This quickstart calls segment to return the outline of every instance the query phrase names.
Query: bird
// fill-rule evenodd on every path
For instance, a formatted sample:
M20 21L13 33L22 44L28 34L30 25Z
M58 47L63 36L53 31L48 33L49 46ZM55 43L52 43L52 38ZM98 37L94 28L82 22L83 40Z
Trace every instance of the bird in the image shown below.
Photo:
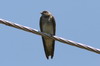
M56 29L56 25L54 16L48 11L44 10L46 11L42 11L41 13L40 22L40 30L41 32L49 34L51 36L55 35ZM50 56L52 60L53 57L54 55L55 44L55 40L51 39L52 38L42 37L43 44L46 58L49 59Z

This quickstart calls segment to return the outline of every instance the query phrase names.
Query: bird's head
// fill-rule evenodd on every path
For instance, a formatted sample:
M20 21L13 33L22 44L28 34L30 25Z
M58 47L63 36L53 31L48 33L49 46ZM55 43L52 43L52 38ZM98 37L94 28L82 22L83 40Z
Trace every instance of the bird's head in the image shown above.
M47 17L51 15L52 14L48 11L43 11L41 12L42 16Z

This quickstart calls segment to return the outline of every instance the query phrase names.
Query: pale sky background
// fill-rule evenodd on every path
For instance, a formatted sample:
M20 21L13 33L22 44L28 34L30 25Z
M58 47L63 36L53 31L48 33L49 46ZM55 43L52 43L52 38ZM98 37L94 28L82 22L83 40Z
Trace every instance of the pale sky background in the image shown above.
M100 0L0 0L0 18L10 21L33 28L39 30L39 20L41 15L40 12L44 10L47 10L51 12L55 18L57 27L55 28L57 29L56 34L58 36L68 39L85 44L95 47L100 49ZM98 54L85 50L75 47L56 41L55 52L54 58L49 60L46 59L44 51L41 37L37 35L27 32L14 28L0 24L0 66L100 66L100 54Z

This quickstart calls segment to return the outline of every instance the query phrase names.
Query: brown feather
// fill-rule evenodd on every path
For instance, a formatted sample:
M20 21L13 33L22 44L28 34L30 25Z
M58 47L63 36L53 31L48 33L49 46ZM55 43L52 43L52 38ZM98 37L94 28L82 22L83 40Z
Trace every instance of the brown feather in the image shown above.
M42 37L43 45L44 47L45 54L47 59L49 59L49 56L51 56L52 59L54 55L54 46L55 46L55 40L53 40L49 38ZM55 35L55 31L56 31L56 23L55 23L55 20L54 17L52 16L52 18L50 19L53 24L53 34L50 36ZM41 32L43 32L43 22L42 21L43 19L42 18L43 18L43 16L40 17L40 30L41 30ZM49 39L51 42L50 42L51 44L48 43L48 44L44 44L47 43L47 41ZM51 48L49 48L50 46L49 45L51 45ZM48 41L49 42L49 41ZM47 46L48 45L48 46Z

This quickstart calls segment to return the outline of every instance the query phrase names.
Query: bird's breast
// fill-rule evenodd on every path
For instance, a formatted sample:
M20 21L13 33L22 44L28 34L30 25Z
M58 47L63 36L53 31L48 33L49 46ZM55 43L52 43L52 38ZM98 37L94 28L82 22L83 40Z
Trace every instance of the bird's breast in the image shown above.
M52 22L48 21L44 21L43 23L43 27L41 28L43 28L43 32L50 33L48 34L53 34L53 26Z

